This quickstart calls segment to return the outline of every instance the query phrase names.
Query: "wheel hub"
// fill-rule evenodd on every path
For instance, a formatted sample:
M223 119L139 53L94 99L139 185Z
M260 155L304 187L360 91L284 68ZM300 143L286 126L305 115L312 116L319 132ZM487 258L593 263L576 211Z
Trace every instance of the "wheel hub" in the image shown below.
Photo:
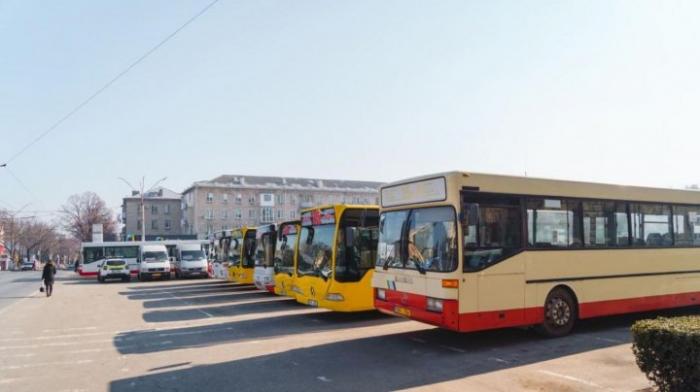
M553 298L550 302L548 312L548 319L555 325L560 327L566 325L569 321L571 317L571 310L569 306L565 301L560 298Z

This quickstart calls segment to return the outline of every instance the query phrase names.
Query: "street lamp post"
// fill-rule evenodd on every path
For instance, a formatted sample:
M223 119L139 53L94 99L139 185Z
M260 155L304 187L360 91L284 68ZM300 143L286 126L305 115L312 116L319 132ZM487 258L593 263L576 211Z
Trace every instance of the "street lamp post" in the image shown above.
M167 177L164 177L157 181L151 186L145 190L145 177L142 177L140 184L140 189L134 188L127 180L122 177L117 177L124 182L134 191L138 191L140 195L141 221L141 240L142 242L146 241L146 233L145 226L146 228L145 215L145 192L149 192L159 184L167 179Z

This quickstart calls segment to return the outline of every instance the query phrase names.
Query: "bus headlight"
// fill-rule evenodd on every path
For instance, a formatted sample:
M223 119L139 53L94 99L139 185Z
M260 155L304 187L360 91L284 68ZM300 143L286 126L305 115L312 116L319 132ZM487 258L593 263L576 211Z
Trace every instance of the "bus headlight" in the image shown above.
M432 298L428 297L427 300L427 305L426 307L428 311L437 312L441 313L443 310L443 300L441 299Z
M297 293L303 295L303 291L297 286L296 285L292 285L291 290L292 291Z
M326 300L331 301L338 301L336 302L344 301L344 298L342 294L336 293L328 293L326 296Z
M381 300L386 300L386 293L385 289L382 289L378 288L376 294L377 298Z

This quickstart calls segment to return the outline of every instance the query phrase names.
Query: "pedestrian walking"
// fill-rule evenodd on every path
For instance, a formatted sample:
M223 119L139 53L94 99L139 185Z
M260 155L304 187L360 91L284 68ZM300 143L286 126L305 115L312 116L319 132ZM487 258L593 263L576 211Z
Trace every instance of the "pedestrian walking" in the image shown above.
M42 280L44 281L46 296L49 297L52 295L53 290L53 286L56 272L56 267L50 259L45 266L42 273Z

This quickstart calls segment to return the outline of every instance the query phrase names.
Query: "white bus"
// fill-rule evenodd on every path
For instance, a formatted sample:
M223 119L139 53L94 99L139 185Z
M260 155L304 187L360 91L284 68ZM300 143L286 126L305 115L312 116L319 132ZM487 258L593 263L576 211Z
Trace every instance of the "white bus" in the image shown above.
M139 270L138 258L140 242L103 242L97 243L87 242L81 244L81 258L78 273L82 276L96 276L100 267L105 259L110 258L121 258L127 261L131 274L136 275Z

